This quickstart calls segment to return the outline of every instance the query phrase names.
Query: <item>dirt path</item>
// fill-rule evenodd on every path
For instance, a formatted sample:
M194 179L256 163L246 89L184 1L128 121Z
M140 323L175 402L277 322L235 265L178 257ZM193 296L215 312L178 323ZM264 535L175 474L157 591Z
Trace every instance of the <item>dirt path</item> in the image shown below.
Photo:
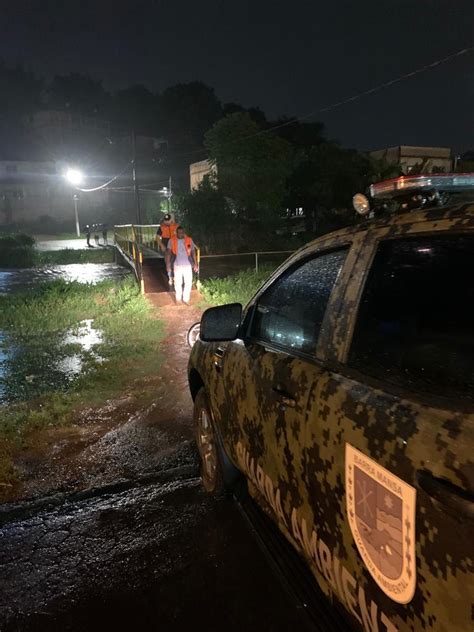
M24 451L14 462L20 473L20 481L11 491L6 500L12 502L38 498L59 492L67 493L106 485L125 479L133 479L161 470L195 463L192 424L192 403L187 384L187 363L190 351L186 343L186 333L190 326L200 318L201 310L195 306L200 297L193 295L192 306L176 306L169 293L149 295L150 301L166 324L166 334L160 346L163 357L156 374L133 381L120 398L106 402L102 407L82 410L70 427L54 428L41 434L33 449Z

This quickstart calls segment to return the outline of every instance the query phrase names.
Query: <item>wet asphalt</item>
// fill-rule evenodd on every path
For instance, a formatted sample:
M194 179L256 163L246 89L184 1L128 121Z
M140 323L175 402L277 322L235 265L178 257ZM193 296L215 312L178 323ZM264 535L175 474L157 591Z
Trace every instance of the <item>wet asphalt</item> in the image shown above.
M0 529L0 631L82 631L111 629L120 630L184 630L192 627L229 631L262 629L280 632L302 626L301 613L269 566L267 560L233 500L211 498L203 491L194 467L185 466L163 471L153 480L130 483L129 489L107 487L91 492L89 496L56 498L50 507L22 507L19 514L12 512L0 515L3 524Z

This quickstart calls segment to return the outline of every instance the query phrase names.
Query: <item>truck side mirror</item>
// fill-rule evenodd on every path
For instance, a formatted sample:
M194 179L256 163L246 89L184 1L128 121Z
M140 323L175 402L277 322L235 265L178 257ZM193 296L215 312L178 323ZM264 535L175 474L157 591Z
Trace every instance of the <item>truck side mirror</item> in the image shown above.
M242 306L239 302L226 305L210 308L203 313L201 320L200 335L200 339L205 342L230 341L235 340L238 336L240 326L242 317Z

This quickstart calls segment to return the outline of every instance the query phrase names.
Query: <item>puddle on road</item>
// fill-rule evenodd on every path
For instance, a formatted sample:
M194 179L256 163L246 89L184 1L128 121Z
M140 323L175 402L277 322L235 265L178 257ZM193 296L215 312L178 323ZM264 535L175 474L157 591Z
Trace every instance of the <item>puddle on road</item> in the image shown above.
M103 360L96 347L102 343L102 332L94 328L92 320L84 320L76 326L60 334L30 336L18 342L6 332L0 332L0 405L30 399L50 390L65 390L80 376L85 374L90 367Z

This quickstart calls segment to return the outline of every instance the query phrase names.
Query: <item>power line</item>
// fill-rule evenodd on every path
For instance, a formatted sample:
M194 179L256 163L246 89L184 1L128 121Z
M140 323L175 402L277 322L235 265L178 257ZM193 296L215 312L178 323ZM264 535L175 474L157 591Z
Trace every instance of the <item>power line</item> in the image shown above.
M471 45L409 72L371 88L331 104L312 111L306 114L296 117L284 122L259 131L222 144L221 147L231 145L240 142L262 135L273 132L277 130L303 121L316 115L325 113L338 108L348 103L353 102L367 96L378 92L386 88L434 68L447 63L454 59L462 56L474 51L474 45ZM207 149L201 149L174 155L173 158L188 155L200 153L205 153Z
M157 186L163 183L169 184L169 180L168 178L156 182L150 183L146 183L140 184L140 187L146 187ZM110 188L110 190L130 189L130 185L126 186L118 187Z
M290 120L278 125L272 127L266 130L262 130L255 134L247 137L248 138L264 133L276 130L307 119L319 114L327 112L364 97L377 92L412 77L444 64L452 60L468 53L474 51L474 45L462 49L445 57L420 67L410 72L383 83L377 86L356 94L327 106Z
M134 192L134 188L132 187L122 187L118 188L110 187L106 190L116 193L125 193L129 194ZM164 195L162 189L151 189L141 188L140 186L139 191L142 193L153 193L160 194Z
M125 172L129 167L131 163L129 161L122 171L105 183L97 187L87 189L76 187L76 189L82 192L92 192L100 190L105 188L110 184L116 180L118 178L125 173Z

